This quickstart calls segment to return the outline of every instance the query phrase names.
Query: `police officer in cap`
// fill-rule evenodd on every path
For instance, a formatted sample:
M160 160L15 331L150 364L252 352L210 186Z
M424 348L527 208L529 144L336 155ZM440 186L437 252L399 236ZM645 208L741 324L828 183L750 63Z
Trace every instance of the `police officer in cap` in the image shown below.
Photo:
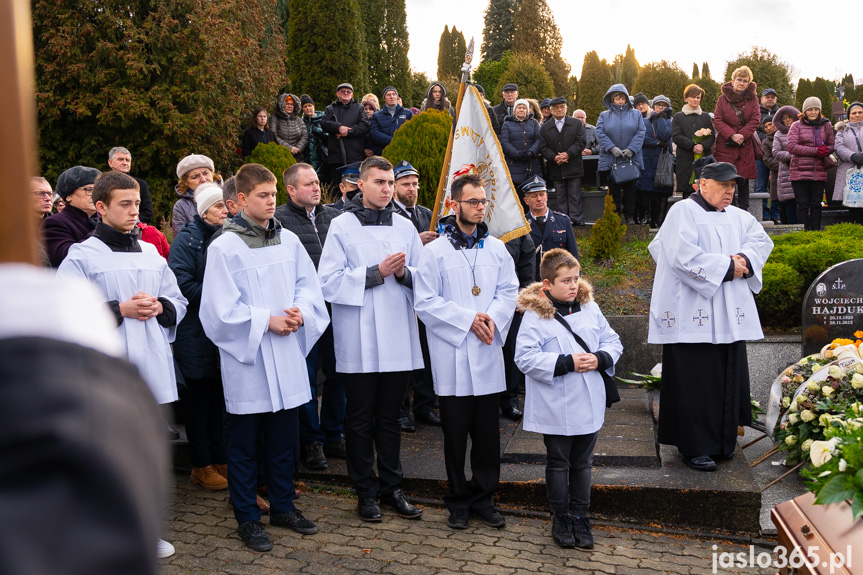
M394 166L395 188L392 203L395 212L411 221L420 235L421 242L425 245L438 237L437 232L429 231L432 217L432 211L424 206L417 204L419 187L419 173L407 160L403 160Z
M539 266L543 253L553 248L562 248L570 252L575 258L579 259L578 250L570 218L566 215L549 209L547 202L547 191L546 182L541 178L537 176L522 184L521 191L529 211L526 215L531 227L531 237L536 248L535 269L535 280L540 282L539 273Z
M361 162L360 161L342 166L337 169L341 175L339 186L341 194L339 200L334 203L326 205L343 211L345 204L354 197L358 191L358 186L359 174Z

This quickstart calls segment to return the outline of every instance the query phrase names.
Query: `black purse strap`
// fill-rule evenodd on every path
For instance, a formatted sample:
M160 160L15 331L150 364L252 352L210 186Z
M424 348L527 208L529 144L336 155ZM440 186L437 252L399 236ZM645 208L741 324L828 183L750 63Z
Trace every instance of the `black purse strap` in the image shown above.
M858 148L858 152L863 152L863 148L861 148L861 143L856 131L850 126L848 126L848 129L851 130L854 135L856 144Z
M593 353L589 348L582 338L572 330L571 326L566 322L564 318L559 312L555 312L555 320L562 324L574 337L579 346L583 348L586 353Z
M739 119L741 124L741 127L745 126L746 123L744 119L743 115L736 106L735 104L729 101L730 106L732 107L735 113Z

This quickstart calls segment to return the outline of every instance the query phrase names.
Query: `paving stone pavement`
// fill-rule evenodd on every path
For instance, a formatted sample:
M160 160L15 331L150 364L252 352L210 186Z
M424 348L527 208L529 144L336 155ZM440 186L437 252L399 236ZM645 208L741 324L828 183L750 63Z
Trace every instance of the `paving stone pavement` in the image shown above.
M442 507L426 506L421 521L402 520L384 508L384 522L366 525L355 514L356 499L347 491L310 489L300 483L297 505L306 517L314 521L321 530L316 535L302 536L285 529L266 527L275 547L268 553L256 553L245 548L236 533L236 524L225 492L208 492L191 483L187 476L173 476L173 502L168 513L170 520L165 538L174 544L177 554L161 562L160 575L219 573L264 575L288 573L319 574L356 574L379 573L396 575L462 573L503 575L537 573L581 573L617 575L639 575L651 573L694 575L713 573L713 553L749 553L749 547L732 542L594 525L596 545L591 552L556 547L550 537L551 520L508 515L505 529L491 529L474 520L466 531L454 531L446 526L447 512ZM738 568L718 570L723 573L772 573L776 569ZM756 547L754 553L769 553L769 549Z

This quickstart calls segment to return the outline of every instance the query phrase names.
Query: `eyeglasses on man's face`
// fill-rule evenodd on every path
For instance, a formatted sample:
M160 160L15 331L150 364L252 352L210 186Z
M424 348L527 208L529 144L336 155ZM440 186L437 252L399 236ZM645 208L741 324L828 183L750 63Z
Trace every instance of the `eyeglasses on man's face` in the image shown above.
M473 198L468 200L457 200L458 203L466 203L472 208L476 208L480 206L485 207L489 202L488 198L480 199Z

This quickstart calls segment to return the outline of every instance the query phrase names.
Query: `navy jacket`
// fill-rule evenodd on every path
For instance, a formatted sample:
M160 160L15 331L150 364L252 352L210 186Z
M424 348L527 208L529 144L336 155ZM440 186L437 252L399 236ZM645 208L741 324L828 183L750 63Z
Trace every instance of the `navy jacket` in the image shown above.
M525 120L520 121L514 116L507 116L501 129L500 142L513 183L518 186L530 177L541 174L539 159L540 139L539 140L540 127L531 114Z
M372 145L372 149L375 155L381 155L384 149L391 141L393 135L396 130L413 117L413 112L397 104L393 114L390 113L386 106L374 113L370 121L370 127L369 134Z
M206 223L199 215L195 215L193 220L187 223L174 238L168 258L168 265L176 277L179 288L188 301L186 314L177 329L177 333L173 348L175 358L183 376L188 379L220 378L220 365L218 348L205 335L199 316L201 295L205 265L205 251L218 227Z
M664 149L671 153L672 128L671 109L667 109L659 114L652 113L648 118L644 118L645 134L642 149L644 168L637 183L637 189L643 191L671 192L673 188L654 189L653 184L660 155Z
M432 217L432 213L430 209L421 205L416 205L417 221L414 225L418 232L429 231ZM412 220L410 214L404 210L393 200L391 204L393 211L409 220Z
M528 217L531 227L530 235L536 248L535 265L535 281L540 281L539 265L543 254L550 249L557 248L567 249L576 259L580 259L571 221L569 217L563 214L549 209L547 215L547 219L543 232L532 215Z

